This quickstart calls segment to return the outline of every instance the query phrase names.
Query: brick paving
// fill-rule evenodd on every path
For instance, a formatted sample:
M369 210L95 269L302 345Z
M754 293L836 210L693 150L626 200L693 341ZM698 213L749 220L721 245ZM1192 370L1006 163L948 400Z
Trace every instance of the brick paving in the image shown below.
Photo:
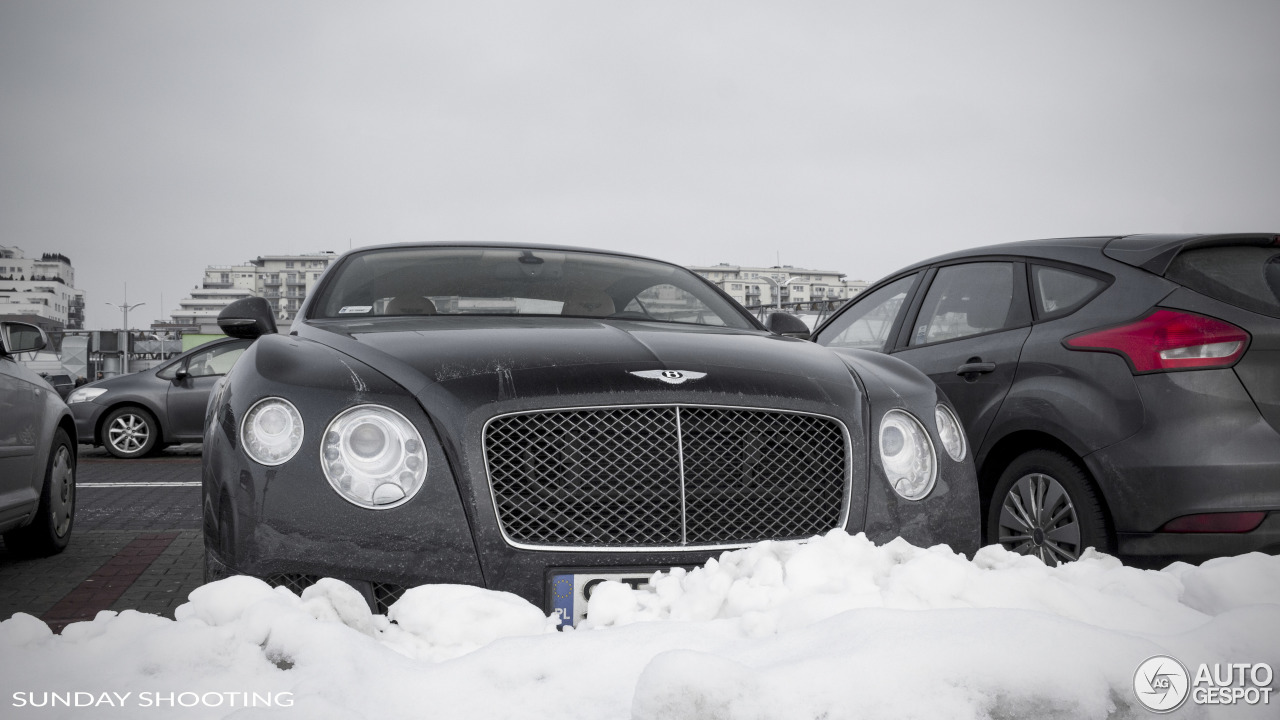
M178 533L142 533L133 539L40 617L56 632L60 632L68 623L92 619L100 610L112 607L150 567L176 537Z
M78 496L73 543L84 533L99 531L149 531L195 529L200 527L200 509L201 495L199 487L82 487L78 487Z
M173 611L204 579L199 487L190 485L200 480L199 444L171 447L155 458L127 461L107 457L102 449L80 449L76 520L70 545L62 554L45 558L24 558L11 555L0 542L0 621L19 611L43 618L58 631L68 620L91 619L98 611L131 609L173 617ZM111 487L101 483L138 483L143 487ZM186 483L186 486L146 486L155 483Z
M174 608L186 602L189 593L203 583L203 535L201 530L186 530L174 533L174 538L163 551L108 609L115 610L134 609L144 612L163 615L172 618Z

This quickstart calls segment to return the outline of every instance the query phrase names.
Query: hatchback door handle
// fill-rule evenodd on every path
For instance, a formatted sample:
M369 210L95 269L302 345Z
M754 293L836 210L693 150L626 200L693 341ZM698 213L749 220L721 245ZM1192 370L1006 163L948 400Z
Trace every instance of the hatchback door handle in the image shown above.
M996 363L986 362L970 362L962 365L957 369L956 374L961 376L975 374L983 374L992 372L997 368Z

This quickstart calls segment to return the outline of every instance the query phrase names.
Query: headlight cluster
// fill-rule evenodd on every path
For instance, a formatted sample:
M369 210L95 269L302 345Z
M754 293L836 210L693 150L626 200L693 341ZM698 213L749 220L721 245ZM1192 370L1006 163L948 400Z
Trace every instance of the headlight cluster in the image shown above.
M378 509L394 507L407 501L420 489L426 477L427 459L422 439L413 424L393 409L375 405L363 405L348 409L334 418L326 430L322 450L322 467L329 482L344 498L361 507Z
M241 428L241 439L246 453L258 463L269 466L280 465L292 458L300 447L303 439L303 421L297 409L289 402L281 398L266 398L256 403L245 416Z
M964 431L954 413L950 408L940 403L935 408L935 420L941 442L948 455L957 462L963 461L967 453L967 444Z
M421 488L426 478L427 458L422 438L411 422L391 408L377 405L361 405L344 410L330 422L324 433L321 448L321 466L328 482L346 500L364 508L385 510L409 501ZM271 397L257 402L245 416L240 429L241 442L246 452L254 461L267 466L280 465L293 457L301 446L304 432L303 420L296 408L286 399Z
M927 496L935 486L938 472L938 456L928 431L916 417L904 410L896 409L886 413L881 420L879 435L880 459L890 484L899 495L908 500L920 500ZM947 454L953 461L960 462L967 457L967 443L964 431L954 412L946 405L940 403L935 406L934 417L938 438Z
M900 495L909 500L919 500L928 495L935 485L937 472L936 454L931 439L922 424L912 415L904 411L895 409L885 414L881 421L879 436L880 457L890 485Z
M66 399L67 404L71 404L92 401L103 394L109 391L107 388L86 387L73 390Z

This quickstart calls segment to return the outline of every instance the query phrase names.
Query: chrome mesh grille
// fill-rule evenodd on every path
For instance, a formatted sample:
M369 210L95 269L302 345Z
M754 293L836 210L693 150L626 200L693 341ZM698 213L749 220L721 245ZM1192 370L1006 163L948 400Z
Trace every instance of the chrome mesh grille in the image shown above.
M504 416L489 422L484 435L486 462L498 517L506 538L515 545L537 547L639 548L741 544L767 539L807 537L836 527L841 519L847 483L845 436L840 424L831 418L787 412L719 407L655 406L560 410Z

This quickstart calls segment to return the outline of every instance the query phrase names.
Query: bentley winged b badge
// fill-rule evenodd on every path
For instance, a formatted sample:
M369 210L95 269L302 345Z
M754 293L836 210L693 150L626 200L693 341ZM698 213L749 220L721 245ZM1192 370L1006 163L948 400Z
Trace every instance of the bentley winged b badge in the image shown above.
M671 384L681 384L687 381L701 379L707 375L702 372L673 370L649 370L645 371L629 371L630 374L647 379L656 379Z

